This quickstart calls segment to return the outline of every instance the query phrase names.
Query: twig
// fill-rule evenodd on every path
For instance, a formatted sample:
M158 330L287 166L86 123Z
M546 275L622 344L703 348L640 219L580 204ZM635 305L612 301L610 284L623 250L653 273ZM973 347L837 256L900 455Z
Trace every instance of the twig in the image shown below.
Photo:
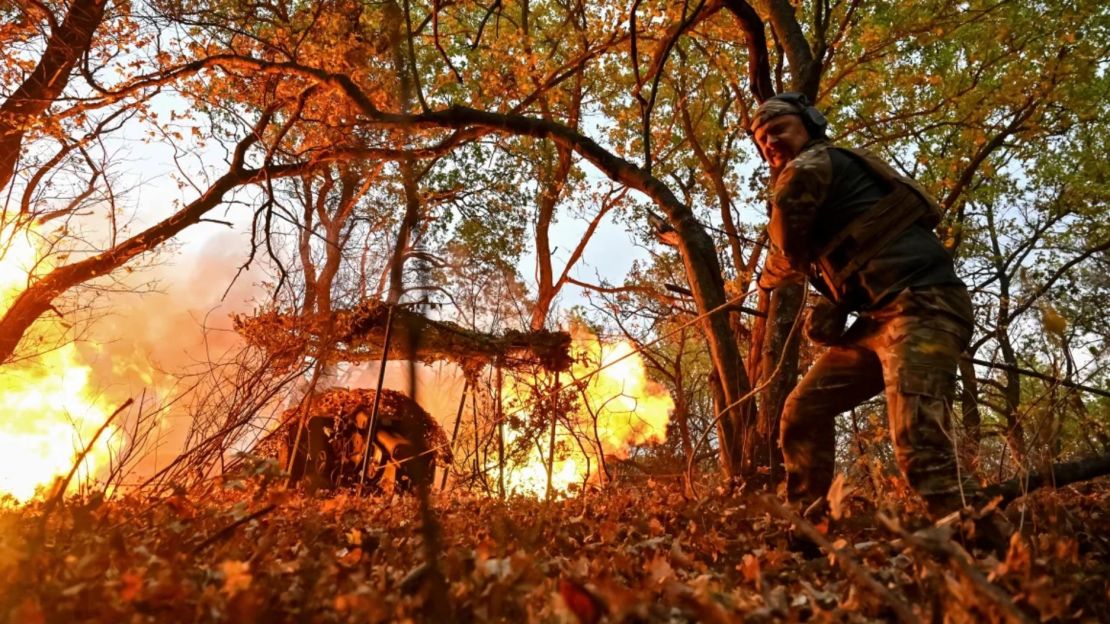
M782 505L773 496L765 495L759 499L767 510L780 518L792 523L796 529L831 555L846 574L862 586L883 600L894 612L899 622L915 623L920 621L904 602L876 580L871 574L853 559L848 548L837 548L810 523Z
M1015 605L1009 596L1000 588L990 583L972 563L970 555L961 547L948 539L939 539L935 536L921 533L912 534L905 530L896 519L881 512L876 515L879 523L892 532L900 536L904 543L924 552L941 556L953 564L972 584L979 592L997 605L1009 621L1028 623L1034 622Z
M1104 397L1110 398L1110 391L1103 389L1070 381L1071 380L1062 379L1029 369L998 362L993 362L986 360L969 357L965 353L962 357L974 364L990 368L1007 371L1053 383L1059 385Z
M452 457L452 461L447 462L444 466L442 478L440 485L440 490L444 490L447 482L451 466L453 462L454 447L458 434L461 422L462 415L465 405L465 400L470 386L469 377L464 381L464 386L461 395L451 438L449 442L448 451Z
M230 228L234 227L233 223L229 221L209 218L203 218L199 220L198 219L198 223L211 223L215 224L224 225Z
M191 554L196 555L214 543L230 536L236 528L246 523L261 517L267 514L277 508L277 504L271 504L241 519L236 521L209 537L192 549Z
M378 424L380 403L393 329L395 305L396 301L391 301L388 308L383 342L382 353L379 364L378 376L374 399L367 427L366 441L360 463L360 471L357 495L361 496L365 482L368 461L376 441L376 428Z
M57 490L45 507L41 518L40 533L45 531L47 520L54 509L61 501L72 479L80 466L99 438L117 416L134 403L130 397L110 415L99 428L83 450L78 456L66 477L58 486Z

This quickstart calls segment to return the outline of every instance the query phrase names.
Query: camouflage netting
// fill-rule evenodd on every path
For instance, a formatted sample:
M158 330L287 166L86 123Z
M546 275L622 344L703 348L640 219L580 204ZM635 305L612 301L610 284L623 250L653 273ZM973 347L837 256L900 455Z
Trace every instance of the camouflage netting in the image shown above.
M389 360L414 360L423 362L450 361L471 372L495 361L508 368L542 367L552 371L567 369L572 361L569 354L570 336L564 332L523 332L511 331L501 335L486 334L464 328L454 323L434 320L402 307L395 307L393 329L388 356ZM237 315L234 319L235 329L250 342L264 349L280 361L297 362L304 354L317 355L330 318L326 315L295 315L276 310L262 310L252 316ZM331 360L359 363L381 358L389 306L378 301L366 301L352 309L332 314Z
M303 407L292 407L282 415L283 430L278 435L282 463L286 466L293 447L297 448L297 461L293 462L291 472L294 479L309 476L322 485L358 485L368 427L376 393L373 389L345 388L332 388L316 394L311 400L300 441L296 440ZM385 477L402 485L420 482L430 483L438 460L445 463L450 461L449 445L443 430L431 416L406 394L390 390L383 390L379 404L375 435L377 454L369 461L368 480L372 482Z

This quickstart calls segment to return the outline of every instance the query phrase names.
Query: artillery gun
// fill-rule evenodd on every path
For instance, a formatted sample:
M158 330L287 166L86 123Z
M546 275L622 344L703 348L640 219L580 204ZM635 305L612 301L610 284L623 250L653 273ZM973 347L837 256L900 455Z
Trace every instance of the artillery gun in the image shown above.
M383 367L387 361L448 362L458 366L471 384L486 366L524 370L566 370L571 364L569 333L558 331L510 331L503 334L488 334L464 328L452 322L431 319L404 306L366 300L351 308L324 314L298 314L273 308L257 310L254 314L235 316L235 331L266 352L276 366L293 366L307 356L331 362L362 363L376 360ZM309 397L307 415L300 412L304 405L285 411L277 437L280 457L294 480L306 479L317 486L337 486L362 482L360 464L376 392L371 389L332 388ZM365 480L384 487L394 484L404 489L432 481L437 460L450 461L450 444L437 422L412 399L392 390L382 390Z
M287 410L282 417L284 430L279 433L279 460L289 468L293 481L306 480L313 489L360 485L368 434L376 393L373 389L349 388L331 388L310 397L307 414L300 405ZM438 462L450 462L450 454L445 434L436 421L410 397L402 393L387 389L381 391L373 444L365 460L366 484L386 490L408 491L421 484L430 485Z

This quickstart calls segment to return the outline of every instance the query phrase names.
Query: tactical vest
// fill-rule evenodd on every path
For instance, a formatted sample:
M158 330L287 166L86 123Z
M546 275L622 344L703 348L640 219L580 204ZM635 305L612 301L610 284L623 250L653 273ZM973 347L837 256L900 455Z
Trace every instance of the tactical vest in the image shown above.
M836 233L828 243L823 246L814 262L815 268L834 299L838 299L847 279L892 243L913 224L920 224L931 230L940 224L942 213L937 201L914 180L899 173L886 162L865 151L841 147L830 147L850 156L872 174L887 184L892 190L865 212L854 219ZM834 257L848 259L842 265L830 259Z

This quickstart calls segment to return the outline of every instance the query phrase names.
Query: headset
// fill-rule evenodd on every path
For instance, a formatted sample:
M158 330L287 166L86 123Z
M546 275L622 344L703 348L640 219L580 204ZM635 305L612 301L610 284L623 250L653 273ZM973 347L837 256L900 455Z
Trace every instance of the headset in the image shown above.
M811 105L807 96L800 92L784 92L768 98L771 100L780 100L792 105L798 110L798 114L811 138L818 139L826 138L826 132L828 125L828 120L817 108ZM758 142L753 140L758 153L762 160L766 161L766 157L760 147ZM754 134L750 129L749 134L754 138Z
M783 101L793 105L799 109L799 115L812 138L825 138L828 125L828 120L816 107L812 106L807 96L800 92L784 92L769 99Z

